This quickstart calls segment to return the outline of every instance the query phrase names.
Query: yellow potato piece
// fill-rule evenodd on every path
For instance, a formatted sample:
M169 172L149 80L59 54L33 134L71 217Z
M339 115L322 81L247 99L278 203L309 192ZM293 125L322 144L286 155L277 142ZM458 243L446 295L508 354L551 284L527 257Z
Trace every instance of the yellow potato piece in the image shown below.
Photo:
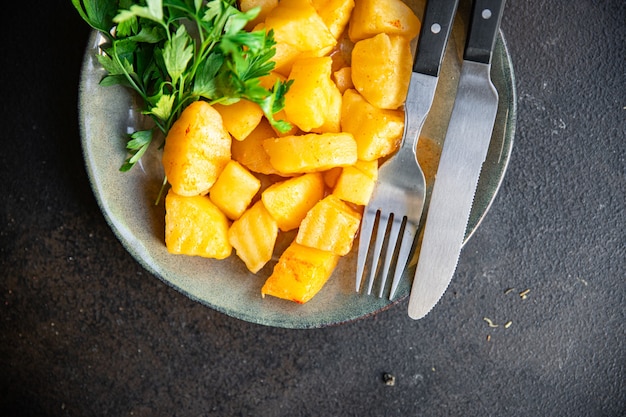
M361 218L361 214L352 208L347 204L332 194L320 201L309 211L301 224L296 237L296 242L301 245L316 248L320 250L328 251L340 256L347 255L351 250L354 238L358 230Z
M235 161L231 160L226 166L209 192L209 196L211 200L229 219L234 220L238 219L248 207L261 186L261 182L242 165Z
M283 181L275 183L264 190L261 197L267 210L277 222L279 227L283 231L288 231L297 228L308 212L324 195L325 190L324 181L321 173L309 173Z
M356 89L372 104L382 109L397 109L404 103L408 90L412 69L412 54L409 39L401 36L381 34L357 42L352 51L352 80Z
M375 186L377 173L377 161L358 161L355 165L342 168L341 174L338 177L334 188L332 194L344 201L363 206L367 205L370 199Z
M275 46L275 54L272 58L275 64L274 71L280 74L285 77L289 76L294 62L301 55L301 51L294 46L285 42L277 42Z
M355 5L355 0L312 0L312 4L334 37L338 39L342 34L346 28L350 20L351 14Z
M376 181L378 177L378 160L368 161L358 160L354 166L356 168L365 174L373 180Z
M231 148L232 158L253 172L265 174L277 174L276 169L271 165L269 157L263 147L264 140L270 138L274 138L275 134L274 130L266 119L263 119L254 131L243 141L233 141Z
M257 201L252 207L245 211L241 217L232 224L228 232L229 243L235 248L237 256L243 261L248 269L253 273L258 272L271 259L278 234L278 227L276 222L265 208L262 201Z
M289 136L278 138L267 139L263 142L263 146L270 158L270 162L277 171L284 174L315 172L327 170L336 166L353 165L357 160L357 145L351 133L330 133L320 134L312 133L299 136Z
M373 161L391 154L397 150L401 141L404 129L404 111L381 109L369 103L355 89L349 89L344 94L342 106L342 115L341 122L343 131L352 133L357 143L358 159L366 161Z
M180 117L175 121L167 135L162 157L162 162L168 181L175 192L179 195L186 196L203 195L207 194L221 172L230 159L231 136L224 128L220 114L211 105L203 101L196 101L185 108Z
M343 67L333 73L333 78L341 94L344 94L346 90L355 88L352 79L351 71L351 67Z
M341 123L342 95L339 89L333 81L329 79L328 101L327 102L324 122L321 126L311 129L311 132L322 133L339 133L341 130Z
M417 36L420 30L421 25L419 20L410 7L401 0L355 0L355 5L349 25L349 36L354 42L374 36L380 33L403 36L410 40Z
M268 13L275 8L278 4L278 0L239 0L239 9L244 12L246 12L254 8L258 7L260 10L258 16L247 24L246 29L248 31L252 30L260 23L264 21Z
M246 99L242 99L237 102L229 105L215 104L212 106L222 115L223 124L227 131L231 134L233 138L240 141L246 138L259 124L263 117L263 111L259 105Z
M305 132L316 130L326 132L338 132L340 127L341 105L341 93L332 79L332 57L320 57L318 58L306 58L295 60L289 78L293 83L285 96L285 111L287 118Z
M278 5L267 16L265 20L265 30L274 30L274 37L277 43L283 43L291 45L301 52L306 51L310 51L321 50L325 48L332 47L336 44L336 40L309 0L281 0Z
M261 289L262 296L268 295L302 304L307 302L321 290L332 274L340 257L330 252L303 246L292 242L288 248L283 252L273 270Z
M229 219L205 196L195 196L187 197L177 195L171 188L165 199L165 242L169 253L206 257L206 258L225 259L231 254L232 248L228 240Z

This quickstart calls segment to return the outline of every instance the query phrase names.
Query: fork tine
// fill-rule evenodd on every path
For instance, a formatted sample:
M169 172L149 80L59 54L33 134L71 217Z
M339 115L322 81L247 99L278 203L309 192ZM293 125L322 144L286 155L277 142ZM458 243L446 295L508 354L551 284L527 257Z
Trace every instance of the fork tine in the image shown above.
M382 270L381 275L381 283L379 291L379 298L382 298L386 284L388 276L391 273L390 268L393 256L396 248L398 237L400 233L402 224L402 219L398 219L395 215L392 214L391 226L390 230L388 234L389 238L387 246Z
M374 246L373 259L369 276L368 280L367 291L367 295L371 294L371 292L377 271L381 253L382 252L382 248L386 239L388 224L390 219L389 216L383 213L380 213L379 218L378 225L376 233L376 238Z
M389 297L390 301L393 298L401 279L409 257L410 256L413 243L417 230L417 226L412 222L407 221L405 225L404 231L400 245L397 261Z
M370 246L373 228L376 221L376 213L366 211L365 215L363 216L360 231L358 255L357 261L356 292L360 290Z

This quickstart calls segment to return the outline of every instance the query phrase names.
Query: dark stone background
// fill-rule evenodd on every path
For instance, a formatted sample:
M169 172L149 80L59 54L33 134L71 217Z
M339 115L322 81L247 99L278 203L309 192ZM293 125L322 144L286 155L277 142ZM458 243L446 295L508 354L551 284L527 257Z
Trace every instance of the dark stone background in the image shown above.
M626 3L621 0L508 1L502 25L515 68L519 114L514 150L502 188L484 222L462 253L457 275L440 304L422 321L409 320L404 302L373 317L331 328L298 331L265 327L238 321L194 302L145 272L118 242L98 209L83 168L77 119L78 74L89 31L67 0L22 3L19 10L5 11L2 38L2 148L0 152L0 416L621 416L626 414L625 280ZM514 322L510 328L490 328L482 317ZM383 383L384 373L395 375L395 386ZM531 289L527 299L517 296L523 289Z

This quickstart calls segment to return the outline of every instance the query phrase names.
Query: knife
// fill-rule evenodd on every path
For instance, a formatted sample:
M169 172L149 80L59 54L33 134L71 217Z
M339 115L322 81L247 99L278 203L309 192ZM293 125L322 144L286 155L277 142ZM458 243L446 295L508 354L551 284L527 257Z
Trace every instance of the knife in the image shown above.
M504 7L505 0L474 0L457 92L445 138L426 217L421 247L408 305L408 314L413 319L423 318L435 305L446 290L454 274L459 257L481 169L488 150L498 106L498 94L490 79L491 58Z

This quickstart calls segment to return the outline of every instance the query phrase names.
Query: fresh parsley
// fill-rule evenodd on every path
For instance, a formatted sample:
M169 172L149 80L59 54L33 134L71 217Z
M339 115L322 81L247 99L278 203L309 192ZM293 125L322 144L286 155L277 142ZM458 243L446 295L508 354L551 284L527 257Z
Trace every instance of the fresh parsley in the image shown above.
M145 103L143 112L154 120L155 126L165 135L187 105L197 100L204 99L211 103L231 104L243 99L258 103L271 124L284 133L292 127L287 121L275 120L274 114L284 108L284 97L291 83L279 81L270 89L263 88L259 78L269 74L274 67L275 42L271 31L246 31L244 26L258 15L258 8L243 13L236 7L235 0L117 0L71 0L82 19L107 39L98 58L107 74L101 81L101 85L123 85L135 91ZM154 136L152 129L133 132L126 146L129 156L119 170L124 171L130 170L146 151Z

